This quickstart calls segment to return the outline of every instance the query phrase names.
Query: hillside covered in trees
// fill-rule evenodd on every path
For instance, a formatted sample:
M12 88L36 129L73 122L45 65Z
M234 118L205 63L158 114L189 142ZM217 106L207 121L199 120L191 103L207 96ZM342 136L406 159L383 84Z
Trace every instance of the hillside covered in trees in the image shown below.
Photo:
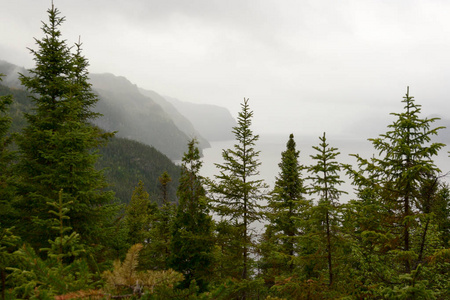
M94 109L99 100L89 83L88 61L83 55L80 41L72 47L62 38L61 27L65 20L52 4L42 28L43 34L31 51L36 66L18 79L28 92L1 86L0 111L0 269L2 299L80 299L84 298L181 299L448 299L450 295L450 189L433 160L445 145L432 139L443 129L435 126L436 118L423 118L420 106L407 90L402 102L403 110L393 113L395 119L379 137L371 139L375 155L365 158L355 153L356 167L339 163L339 150L328 143L326 133L318 137L312 165L302 165L293 133L287 139L286 148L280 155L279 171L272 190L258 176L261 164L258 146L259 135L252 130L253 112L248 98L242 102L236 125L231 129L235 144L222 152L222 161L216 162L217 173L212 179L200 176L202 161L196 138L186 141L180 168L169 164L168 158L136 141L113 138L114 134L92 124L101 116ZM340 171L346 171L356 191L355 198L346 203L342 202ZM110 189L111 178L118 187L117 194L125 198L127 191L121 188L133 183L135 187L127 204L119 205ZM176 187L177 202L173 201L171 187ZM150 181L158 175L157 189ZM164 173L150 173L167 167ZM262 224L261 230L256 230L256 223Z
M95 104L94 111L101 113L100 117L92 121L98 126L107 131L116 131L116 137L131 139L153 147L173 160L180 160L184 152L184 147L189 140L195 137L199 142L199 149L210 148L209 141L231 139L231 129L236 123L227 109L217 106L197 104L179 101L169 97L164 97L155 92L140 89L124 77L107 74L90 74L88 79L94 91L99 97L99 101ZM19 80L19 73L27 74L27 70L11 63L0 60L0 73L5 74L3 85L16 91L24 89Z
M173 163L169 158L157 150L153 147L134 140L131 140L115 136L110 138L109 142L98 149L99 153L99 158L96 164L97 169L103 170L109 185L108 189L114 191L117 199L120 203L128 203L135 185L141 180L145 181L154 199L160 199L159 186L158 178L162 173L167 172L172 176L173 181L168 187L169 195L171 200L176 202L176 189L180 172L180 168ZM11 95L14 100L10 107L8 113L11 119L11 125L8 131L12 134L18 134L25 126L27 122L24 117L24 113L30 113L33 108L30 97L30 93L20 88L10 88L0 83L0 96L4 96Z

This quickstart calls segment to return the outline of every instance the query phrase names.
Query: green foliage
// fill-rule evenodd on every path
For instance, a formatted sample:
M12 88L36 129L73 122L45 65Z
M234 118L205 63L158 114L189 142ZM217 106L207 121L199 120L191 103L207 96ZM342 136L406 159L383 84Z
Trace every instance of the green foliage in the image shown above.
M161 191L161 195L162 203L168 203L169 201L168 187L170 182L173 180L167 171L164 171L158 178L158 180L160 184Z
M18 266L13 268L9 268L12 272L8 277L8 281L12 283L14 287L12 293L18 298L42 298L44 294L49 297L86 289L94 287L95 283L93 279L93 275L85 259L78 255L85 252L80 247L80 238L75 232L69 236L64 236L62 240L56 239L50 248L44 250L48 252L48 258L45 260L41 259L30 246L25 245L14 254L18 256L19 261ZM60 245L64 245L65 253L60 253ZM67 258L70 257L70 262L62 262L62 258Z
M171 253L172 231L174 220L176 213L176 205L170 202L167 198L163 203L161 207L157 208L149 218L148 230L146 242L144 244L144 248L141 254L141 264L142 268L156 270L163 270L168 268L168 260Z
M259 152L254 149L259 137L251 131L252 112L245 98L235 128L236 145L222 152L224 163L216 165L219 171L214 182L200 176L200 153L195 141L190 141L180 168L153 148L130 140L114 138L108 145L98 150L112 136L91 125L99 115L92 110L99 102L88 81L88 61L83 57L80 42L69 48L59 29L65 20L53 6L49 11L49 23L43 23L44 38L36 41L38 50L31 50L37 66L20 78L27 91L0 86L0 268L2 299L38 299L90 297L162 299L450 299L450 207L450 193L448 185L442 183L433 158L444 145L431 140L442 127L432 128L435 119L420 119L420 107L408 93L404 98L405 109L379 138L370 139L378 154L369 160L357 155L358 169L347 167L357 191L357 199L340 204L340 164L336 162L337 148L329 147L324 133L313 157L317 163L308 169L312 184L309 193L318 197L314 204L304 198L305 189L293 134L281 155L280 169L265 215L268 220L258 248L251 224L264 218L259 201L265 199L263 181L258 179ZM121 202L130 204L123 210L123 219L117 217L119 207L111 203L114 194L106 190L115 191ZM214 225L208 209L210 202L220 220ZM112 258L125 256L125 249L132 244L124 261L112 262ZM204 183L209 183L212 201L205 196ZM113 186L107 186L102 168ZM22 130L14 145L15 132ZM144 181L151 192L144 191ZM137 105L132 113L140 113ZM155 126L159 134L166 132ZM106 293L100 290L103 283Z
M180 173L180 167L176 165L165 155L155 149L155 148L133 140L116 137L111 137L107 144L99 148L98 157L95 166L97 170L102 170L109 185L105 190L112 190L119 202L124 204L129 202L136 183L140 180L146 183L151 198L162 204L162 198L159 189L160 184L158 178L160 174L166 171L171 175L172 183L167 185L167 198L175 200ZM11 128L11 133L18 133L27 123L23 115L32 111L32 106L29 98L30 94L24 90L9 88L0 84L0 95L12 95L14 100L10 106L9 113L12 119Z
M16 154L11 149L12 137L9 133L12 118L9 115L9 109L12 103L13 103L11 95L6 95L4 96L0 96L0 229L12 226L12 217L14 214L11 204L14 196L15 190L12 183L15 181L14 176L15 178L12 168L12 164ZM2 74L0 74L0 83L2 79Z
M233 278L222 281L220 285L216 286L214 290L212 290L207 299L246 299L244 298L253 299L265 299L266 293L263 280L261 278L254 280L238 280Z
M50 213L55 217L51 221L51 229L57 233L57 237L53 240L49 240L50 247L39 250L47 253L47 259L44 260L37 256L33 249L25 244L20 250L16 252L19 262L18 266L14 268L9 268L14 271L10 275L10 281L14 283L13 293L17 296L24 297L39 297L43 294L48 296L64 294L93 287L94 282L93 278L94 276L88 266L86 258L86 252L80 239L80 235L73 231L69 234L72 229L64 224L70 220L68 216L72 202L63 202L63 191L59 192L59 201L48 203L51 208Z
M33 112L25 114L27 124L17 141L21 154L17 170L20 175L18 200L14 202L21 215L16 229L24 240L30 243L37 249L48 246L47 240L53 240L55 234L50 230L52 215L48 210L47 203L57 202L59 191L63 189L63 198L70 202L69 225L82 236L82 241L87 244L98 244L104 230L116 212L110 205L113 195L102 191L106 186L102 173L93 168L97 158L94 150L105 141L111 134L101 132L99 128L93 127L89 122L99 114L90 111L98 100L91 90L90 85L87 81L87 61L81 54L81 43L75 44L76 51L72 54L71 49L61 37L60 27L65 20L55 7L48 10L49 22L42 25L44 36L41 40L36 39L38 50L30 49L36 64L34 69L29 70L30 76L21 75L20 80L32 95Z
M308 168L312 176L308 177L312 182L310 190L310 194L317 194L319 198L317 204L314 208L312 214L314 219L318 221L316 224L320 226L313 229L313 234L319 233L323 238L318 250L326 254L327 260L329 285L333 285L333 279L334 275L333 268L333 258L336 245L338 244L336 239L339 223L337 218L339 206L339 196L344 192L338 189L338 186L343 183L338 173L341 169L341 165L336 161L336 157L340 154L337 148L330 147L326 140L325 132L322 137L319 137L320 142L319 146L312 146L319 153L310 156L317 163Z
M436 193L436 196L432 204L431 210L434 216L434 221L437 226L437 230L439 233L442 248L450 248L450 188L447 184L443 184Z
M159 191L160 187L159 177L163 172L167 172L172 179L171 183L166 185L166 190L167 198L175 202L176 196L176 188L178 185L180 173L180 167L174 164L169 158L152 147L132 140L115 137L109 140L106 146L100 148L99 153L100 156L96 164L97 169L104 169L105 177L110 184L109 189L115 192L116 196L121 203L128 203L130 199L135 185L140 180L145 183L151 199L155 199L160 206L164 202Z
M241 105L242 109L238 116L238 125L232 129L237 141L233 149L223 150L222 155L224 162L223 164L216 164L220 174L215 176L216 182L210 182L210 192L215 196L215 212L235 226L237 235L235 236L237 248L232 251L235 255L227 259L241 261L242 274L241 278L245 280L249 278L251 273L250 256L250 251L253 247L254 242L252 239L251 228L250 226L252 222L260 220L261 216L259 201L263 200L265 196L261 190L268 187L261 179L254 179L259 173L258 168L261 163L258 159L259 153L254 147L260 136L254 135L251 129L251 121L254 113L249 109L248 99L244 99L244 101Z
M439 171L432 159L444 145L440 143L434 143L430 140L442 127L432 128L432 124L436 119L423 119L419 118L420 108L409 95L409 90L403 100L405 104L404 112L392 114L397 118L386 133L375 139L371 139L375 149L379 151L379 156L375 156L370 160L364 159L357 155L359 170L351 170L350 173L358 190L359 199L350 203L346 208L355 213L352 217L350 212L346 213L346 230L354 240L352 247L354 262L357 267L354 277L360 276L362 283L366 288L373 287L372 294L377 296L398 299L433 299L437 295L445 294L442 288L449 285L430 281L432 273L448 275L448 271L443 271L436 265L430 264L427 259L444 246L439 238L443 232L438 230L441 220L432 212L446 202L446 190L439 188Z
M130 204L126 207L124 220L128 233L128 242L132 245L140 243L144 243L148 240L152 222L158 210L156 203L152 202L149 197L149 194L145 191L143 182L139 181L138 185L133 192Z
M209 214L208 203L206 196L206 192L203 186L203 180L199 174L202 164L198 147L196 145L196 140L193 140L188 143L188 152L185 153L182 160L182 172L177 194L179 202L176 215L172 229L172 233L171 250L169 260L169 267L184 274L185 278L180 287L184 288L188 288L194 279L199 288L199 292L206 291L212 272L211 268L212 258L213 242L212 229L213 225L212 218Z
M221 282L229 278L240 278L242 275L242 248L240 244L241 242L235 237L240 235L240 229L226 220L216 221L215 228L215 245L213 253L214 257L213 261L214 265L214 272L212 275L212 280L216 282Z
M0 161L4 164L5 159L8 154L7 149L8 144L11 142L11 138L7 136L10 127L12 118L8 114L8 109L12 102L12 95L5 95L0 97L0 152ZM0 74L0 83L2 80L2 74ZM5 165L1 165L3 170L4 166Z
M0 96L6 96L7 98L11 97L14 101L8 105L9 113L9 117L11 118L10 129L10 133L15 133L19 132L25 127L26 123L24 113L29 113L32 109L30 98L30 93L22 89L16 89L10 88L4 85L0 84Z
M6 279L10 272L8 269L16 263L18 259L18 256L15 252L21 239L17 236L15 236L10 228L4 228L0 225L0 265L1 295L1 299L5 299L7 289L14 286L14 282L7 282Z
M338 202L341 194L346 193L338 189L338 186L344 182L340 177L339 173L342 167L336 160L336 158L340 153L337 148L331 147L330 148L327 142L325 132L322 137L319 137L320 142L319 146L312 146L318 153L315 155L311 155L311 158L316 161L316 164L309 167L309 171L313 175L308 178L313 181L310 190L310 194L318 194L319 199L332 204Z
M309 205L309 201L305 200L303 195L305 192L301 171L305 168L299 164L298 160L300 152L296 150L296 146L293 134L291 134L287 143L285 151L281 153L281 161L279 164L280 171L275 183L274 190L268 200L268 205L266 214L269 222L266 226L266 231L260 244L262 256L261 263L266 282L274 283L275 277L284 274L292 274L294 267L294 263L295 257L298 253L297 244L298 238L301 233L301 226L298 221L304 214Z
M11 95L0 96L0 275L2 299L5 299L6 281L7 272L6 268L11 266L16 256L12 253L17 244L19 237L13 234L13 223L15 212L12 206L12 202L14 198L15 192L13 184L15 178L12 167L13 160L15 159L15 154L11 149L12 137L9 133L11 122L11 118L8 113L9 108L13 102ZM0 83L2 79L2 74L0 74Z

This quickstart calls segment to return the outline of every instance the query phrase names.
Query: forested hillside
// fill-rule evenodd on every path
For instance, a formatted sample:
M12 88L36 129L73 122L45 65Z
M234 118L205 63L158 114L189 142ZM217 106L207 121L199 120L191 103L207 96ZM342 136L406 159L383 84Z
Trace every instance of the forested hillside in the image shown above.
M94 110L103 115L94 121L96 125L106 130L118 132L116 136L138 141L144 144L152 146L174 160L180 160L184 152L184 146L190 139L195 138L199 141L199 148L204 149L210 147L208 140L230 139L230 128L236 124L234 120L226 109L221 107L185 103L177 107L156 92L140 89L125 78L111 74L90 74L89 79L95 92L100 96ZM23 89L18 78L18 73L27 74L28 70L5 61L0 61L0 73L6 75L3 84L14 89ZM194 115L192 108L196 111ZM181 109L185 113L180 113Z
M105 176L116 196L123 203L127 203L131 200L131 196L134 188L140 180L144 182L152 200L161 205L163 201L162 196L162 187L159 178L164 172L168 172L172 179L167 188L168 194L168 199L173 202L176 202L176 189L178 185L181 170L179 166L175 165L169 158L154 148L139 142L123 138L114 137L108 141L107 145L99 149L99 158L97 162L97 167L104 170Z
M99 148L99 159L96 165L98 169L105 169L105 175L110 186L109 189L115 192L116 196L121 203L128 203L131 198L132 192L134 188L140 180L146 183L153 200L161 203L161 195L158 177L166 171L169 173L173 180L168 187L169 194L171 201L176 201L176 188L178 184L178 179L180 175L180 168L173 163L168 157L155 149L155 148L136 141L118 137L112 137L106 145ZM30 113L33 109L30 97L30 93L20 88L10 88L0 83L0 96L11 95L14 100L9 109L9 115L12 119L10 133L18 133L24 128L27 123L24 117L23 113Z

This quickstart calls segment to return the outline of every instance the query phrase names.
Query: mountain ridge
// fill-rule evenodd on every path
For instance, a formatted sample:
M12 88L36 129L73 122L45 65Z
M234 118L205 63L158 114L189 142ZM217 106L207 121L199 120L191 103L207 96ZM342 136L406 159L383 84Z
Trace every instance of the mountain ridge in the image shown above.
M206 110L200 105L201 111L195 118L185 116L173 102L154 91L141 89L123 76L119 76L109 73L89 73L93 91L98 94L99 100L94 110L104 115L93 122L94 124L108 131L117 131L117 136L141 142L154 147L169 157L173 160L180 160L184 153L186 144L193 138L198 139L200 150L210 147L209 140L221 140L225 129L231 131L231 124L235 124L234 119L228 119L232 116L225 108L221 109L217 106L210 106L211 111ZM20 82L18 73L29 74L26 69L0 59L0 73L5 73L3 84L10 87L19 89L23 88ZM209 138L204 137L205 128L214 131L216 127L216 134L208 134ZM208 120L202 123L195 119ZM226 117L216 117L221 114ZM200 129L196 128L202 124ZM192 104L194 108L197 104Z
M203 136L210 141L217 141L235 139L231 129L237 125L236 121L228 110L224 107L211 104L202 104L182 101L176 98L168 96L164 96L165 99L176 107L178 111L191 121L194 126L200 133Z

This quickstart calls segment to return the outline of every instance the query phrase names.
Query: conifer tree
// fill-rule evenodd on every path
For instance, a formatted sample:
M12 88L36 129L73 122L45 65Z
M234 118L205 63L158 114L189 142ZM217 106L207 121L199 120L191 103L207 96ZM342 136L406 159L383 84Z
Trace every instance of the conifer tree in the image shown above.
M128 242L130 245L141 244L148 242L152 222L158 210L156 203L151 201L142 181L139 181L138 186L136 186L133 192L131 200L125 211L125 217L124 219L126 227L128 231Z
M271 243L273 249L269 252L275 252L267 255L273 255L278 262L274 262L279 272L285 275L292 273L294 266L294 257L296 253L296 245L300 229L297 221L308 206L308 201L304 199L303 195L305 192L301 172L304 167L299 162L299 151L296 150L296 144L294 140L294 135L290 134L285 151L281 153L281 161L279 164L280 172L276 178L274 190L268 200L268 211L267 213L269 222L266 226L266 242Z
M160 183L161 194L162 202L163 204L168 203L169 203L168 194L168 184L173 180L167 171L164 171L158 179Z
M251 223L261 219L260 205L259 201L264 199L263 189L268 188L262 179L258 179L259 172L258 168L261 164L258 158L260 152L255 149L255 143L259 140L259 135L254 135L251 126L253 114L248 103L248 99L244 99L244 101L241 105L242 109L238 116L237 122L237 126L233 128L233 132L236 138L236 143L233 149L229 149L223 150L222 155L224 162L223 164L216 164L220 174L215 176L216 182L211 182L210 191L215 198L215 212L233 225L237 230L237 235L235 239L238 243L238 247L233 251L236 257L230 259L242 261L239 270L243 280L249 279L251 267L250 262L250 251L253 246Z
M169 266L175 270L180 272L186 277L180 287L187 288L190 286L192 280L195 280L201 293L206 290L211 273L211 265L213 245L212 228L213 223L212 218L209 214L208 203L206 196L206 192L203 186L203 180L199 173L202 163L200 160L200 153L195 140L188 142L188 152L185 153L182 159L182 168L179 186L177 192L179 202L172 232L171 250L169 260Z
M443 248L450 249L450 188L448 184L441 184L441 185L436 193L436 197L434 202L432 204L431 210L435 216L435 222L437 226L437 229L440 234L440 238L441 244Z
M102 191L106 186L102 173L94 168L97 157L94 150L111 134L101 132L99 128L92 126L90 121L98 115L91 111L98 99L91 91L91 87L87 80L87 61L81 54L81 43L76 43L76 52L72 54L71 49L61 37L60 27L65 20L53 5L48 11L49 21L42 26L44 37L40 40L36 38L37 50L30 49L36 64L34 69L29 70L30 76L21 75L20 80L32 95L32 100L35 106L33 113L25 114L28 124L17 140L21 155L18 167L20 178L20 196L15 205L20 211L21 217L18 228L21 236L35 247L40 248L47 245L47 241L53 239L54 235L51 231L51 216L48 204L57 201L59 192L63 189L63 200L72 201L69 213L69 227L81 235L82 241L92 244L101 244L100 238L105 238L106 231L101 228L109 223L112 216L116 211L110 204L113 195Z
M0 226L0 280L1 300L10 298L6 298L6 291L11 287L15 285L14 282L7 282L7 278L9 277L10 269L19 259L17 252L17 249L20 245L20 239L18 236L14 235L11 229L4 226Z
M19 259L17 265L12 268L11 281L15 282L14 289L15 296L18 298L44 298L52 296L60 295L84 289L89 289L93 287L94 282L93 275L89 269L87 262L85 245L80 240L80 235L73 231L71 227L67 225L69 219L68 215L72 201L64 201L62 189L59 193L58 200L48 203L52 217L49 221L51 231L55 232L55 238L49 241L49 247L39 249L39 251L47 253L47 257L45 260L38 256L34 250L29 245L25 245L16 253Z
M379 284L379 293L384 297L403 297L408 298L429 297L433 289L426 285L423 274L430 271L429 266L423 258L427 255L433 255L437 248L432 242L433 231L429 229L433 201L438 198L439 170L432 159L445 144L433 142L432 138L442 127L431 127L438 118L420 118L421 108L409 94L409 87L406 94L403 98L404 112L391 114L397 118L388 128L387 132L374 139L369 139L379 154L369 160L356 155L359 169L350 172L359 191L359 198L355 205L368 203L366 195L370 194L372 199L376 199L376 211L363 220L359 218L355 227L361 232L355 232L362 245L368 245L361 250L367 259L360 264L367 275L367 284Z
M167 186L171 181L170 175L165 171L159 178L161 186L162 199L163 203L160 207L156 207L155 213L151 217L149 227L150 229L148 234L149 236L147 243L146 243L141 255L141 263L142 267L154 270L164 270L168 269L168 262L171 252L172 231L174 219L176 214L176 205L172 203L168 197L167 190Z
M309 167L310 174L313 174L309 178L312 182L310 190L310 194L317 194L319 198L314 213L319 214L318 218L326 238L326 254L327 260L329 285L333 285L333 279L334 275L333 270L333 239L336 233L335 230L337 223L337 210L339 206L339 197L343 192L337 188L342 182L338 173L341 169L341 165L335 159L340 153L337 148L330 147L326 140L325 132L322 137L319 136L320 142L319 146L312 146L318 153L315 155L311 155L311 158L316 161L316 164Z

